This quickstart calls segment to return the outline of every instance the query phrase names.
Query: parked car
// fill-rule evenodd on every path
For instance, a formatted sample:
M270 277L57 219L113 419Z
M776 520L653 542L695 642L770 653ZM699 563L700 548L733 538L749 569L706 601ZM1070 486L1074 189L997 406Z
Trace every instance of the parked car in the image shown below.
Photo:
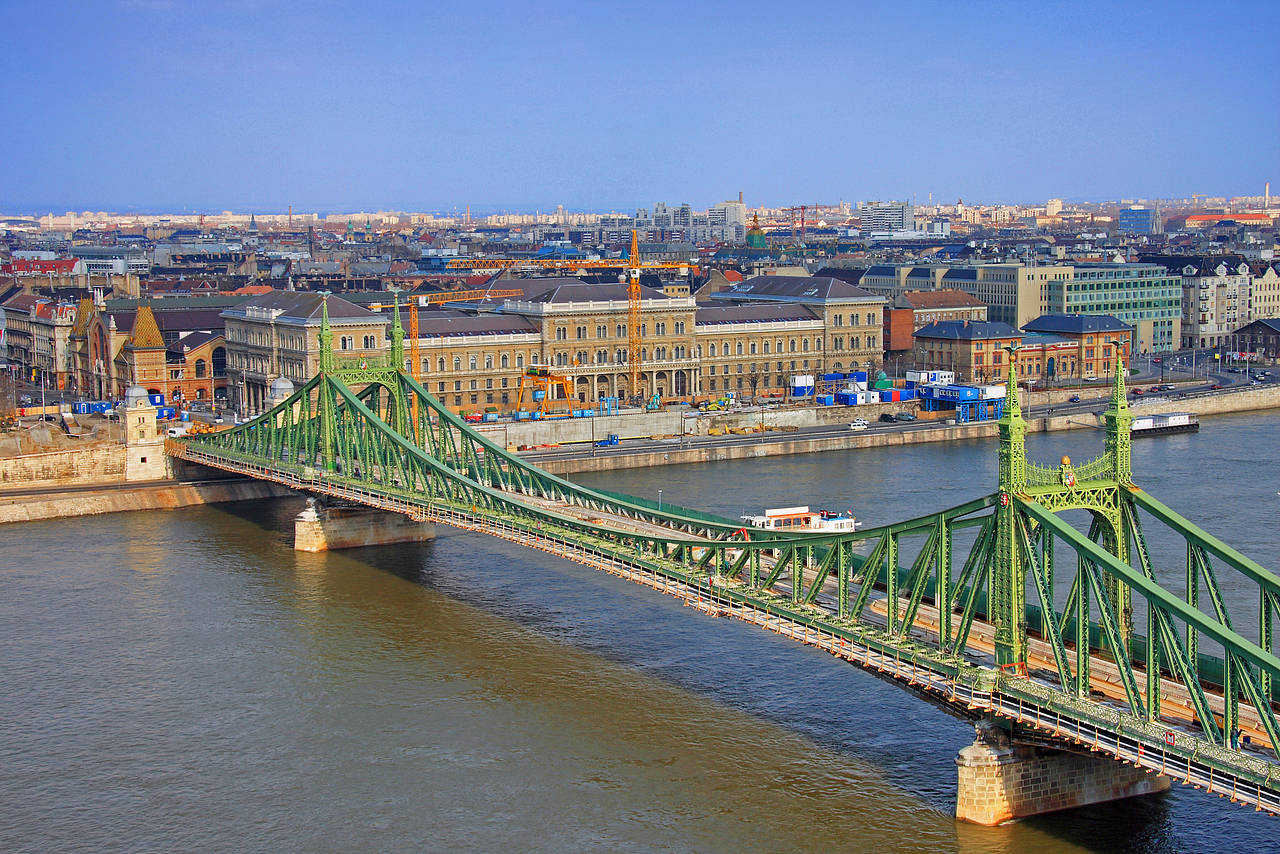
M1142 389L1136 388L1131 390L1131 394L1137 396L1141 396L1145 393Z
M917 416L908 412L898 412L892 417L899 422L913 422L917 420Z
M879 422L890 423L894 423L895 419L894 416L888 413L882 413L879 417Z
M1073 395L1069 398L1069 402L1076 403L1081 402L1081 396L1077 394L1078 395Z
M866 419L858 418L851 422L849 426L850 429L856 431L868 429L869 425Z
M1089 375L1084 377L1084 380L1088 382L1094 382L1098 380L1098 377L1094 375Z

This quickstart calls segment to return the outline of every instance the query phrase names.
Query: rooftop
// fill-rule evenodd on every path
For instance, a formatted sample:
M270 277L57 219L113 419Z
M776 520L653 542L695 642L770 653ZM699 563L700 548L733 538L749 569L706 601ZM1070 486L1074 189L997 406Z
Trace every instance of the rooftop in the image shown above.
M1021 339L1023 335L1007 323L996 321L956 321L940 321L926 325L914 333L914 338L925 338L951 340Z
M885 303L884 298L835 277L765 276L754 277L712 295L712 300L749 301L757 300L807 303L847 302Z
M1062 334L1078 334L1095 332L1132 331L1133 327L1110 315L1076 314L1047 314L1039 317L1024 325L1023 330L1027 332L1038 332Z
M224 318L252 318L289 321L306 324L319 323L325 298L322 294L311 292L275 291L247 300L222 312ZM337 296L329 295L327 299L329 321L337 323L375 322L385 318Z
M725 324L806 321L819 319L819 315L804 305L798 304L743 304L739 305L700 307L696 310L695 321L696 326L712 326Z
M970 294L952 288L926 291L916 290L907 291L896 300L896 307L904 308L923 309L971 308L983 307L987 304Z

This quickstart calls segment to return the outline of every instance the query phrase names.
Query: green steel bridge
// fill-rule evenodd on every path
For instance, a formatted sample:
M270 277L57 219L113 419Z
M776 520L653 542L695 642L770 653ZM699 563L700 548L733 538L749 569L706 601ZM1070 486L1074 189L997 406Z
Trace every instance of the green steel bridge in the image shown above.
M765 531L699 511L576 485L523 461L468 426L404 371L403 331L396 312L389 357L347 360L334 353L326 308L320 335L320 370L316 376L261 417L220 432L169 440L166 450L173 457L538 548L679 597L710 615L739 618L870 669L960 716L995 721L1018 740L1112 757L1271 813L1280 812L1280 733L1273 704L1280 700L1280 661L1273 649L1273 624L1280 605L1280 579L1135 486L1130 467L1130 414L1118 356L1103 455L1083 464L1041 465L1026 459L1023 419L1013 375L1000 428L999 483L995 492L925 516L846 534ZM1148 530L1177 560L1161 566L1148 549Z

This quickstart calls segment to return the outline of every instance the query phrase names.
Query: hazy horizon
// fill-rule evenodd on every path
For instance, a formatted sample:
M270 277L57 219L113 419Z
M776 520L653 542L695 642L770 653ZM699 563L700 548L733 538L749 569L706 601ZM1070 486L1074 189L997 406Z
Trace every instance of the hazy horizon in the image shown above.
M1213 7L1189 3L900 3L889 7L827 2L789 8L758 2L691 4L657 2L637 7L442 2L419 8L367 1L354 16L349 5L322 1L299 7L274 0L121 0L10 7L10 45L0 56L12 129L0 139L0 210L39 214L68 211L182 212L373 211L531 213L536 210L629 211L661 201L702 209L743 192L750 207L883 199L1019 203L1260 195L1266 180L1280 181L1280 59L1248 46L1280 23L1280 4L1252 0ZM54 38L76 50L48 51Z

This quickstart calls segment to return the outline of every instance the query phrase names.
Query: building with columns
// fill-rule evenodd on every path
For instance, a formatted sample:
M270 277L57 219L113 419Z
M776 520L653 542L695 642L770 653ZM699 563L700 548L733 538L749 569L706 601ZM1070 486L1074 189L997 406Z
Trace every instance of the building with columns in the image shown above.
M874 367L880 363L884 299L835 279L773 276L752 279L710 296L705 302L652 287L641 287L639 387L631 388L627 325L629 302L626 284L590 283L574 278L505 279L502 285L522 292L504 300L419 306L417 346L406 345L406 366L417 350L416 374L426 390L457 412L514 408L522 374L535 366L566 377L572 398L591 404L603 397L689 399L734 393L744 397L785 393L792 374ZM227 353L227 385L232 406L247 416L267 409L272 382L282 376L298 387L319 370L318 338L322 295L313 293L272 292L223 311ZM371 304L370 311L331 295L328 304L336 354L385 355L391 305ZM411 329L408 305L399 308L402 328Z

